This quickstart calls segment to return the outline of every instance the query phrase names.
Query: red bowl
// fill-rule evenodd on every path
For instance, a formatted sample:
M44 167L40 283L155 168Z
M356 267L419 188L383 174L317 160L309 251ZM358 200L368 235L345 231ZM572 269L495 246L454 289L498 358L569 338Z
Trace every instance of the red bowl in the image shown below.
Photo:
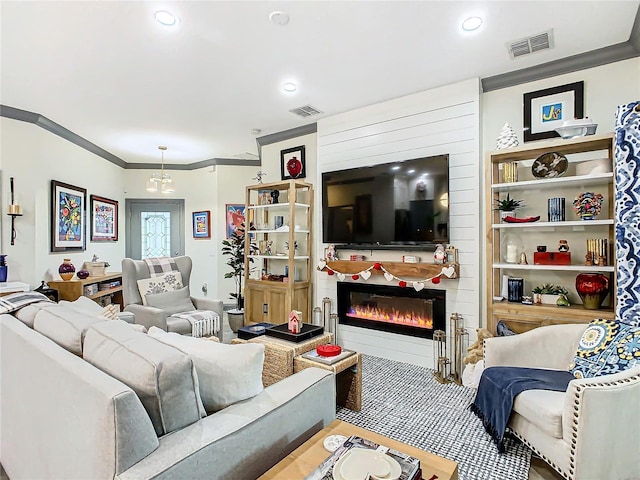
M316 348L318 355L326 357L330 357L335 356L341 353L341 349L342 350L340 346L332 345L321 345Z

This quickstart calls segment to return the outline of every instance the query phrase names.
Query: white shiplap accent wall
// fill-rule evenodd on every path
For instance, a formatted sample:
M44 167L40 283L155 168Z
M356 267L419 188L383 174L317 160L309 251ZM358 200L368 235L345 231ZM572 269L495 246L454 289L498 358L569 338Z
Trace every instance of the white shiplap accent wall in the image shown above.
M434 155L449 154L450 170L449 174L450 190L449 200L451 244L458 248L461 276L455 280L443 280L437 285L427 287L447 290L447 325L450 313L457 312L463 315L471 340L475 341L475 330L480 324L480 271L481 249L480 226L482 209L480 199L480 83L478 78L387 101L323 119L318 121L318 174L315 185L321 186L321 174L325 172ZM428 340L341 325L338 333L339 343L346 348L387 358L433 368L433 342ZM321 305L323 296L331 298L336 312L336 277L317 271L314 286L315 305ZM366 255L367 260L399 261L404 253L421 256L423 261L431 261L432 252L404 252L374 251L357 252ZM322 189L316 189L315 231L318 232L314 258L322 258L325 245L321 243ZM374 275L367 282L382 284L387 283L383 277ZM348 257L350 251L341 252L342 258Z

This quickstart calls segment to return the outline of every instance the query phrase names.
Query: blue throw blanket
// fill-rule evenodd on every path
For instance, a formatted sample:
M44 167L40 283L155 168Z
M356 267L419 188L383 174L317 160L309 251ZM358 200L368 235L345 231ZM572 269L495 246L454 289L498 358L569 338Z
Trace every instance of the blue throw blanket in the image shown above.
M535 389L557 391L566 391L569 383L574 377L570 372L566 371L516 367L503 367L490 367L484 370L480 380L477 393L474 401L470 408L483 422L485 429L491 436L500 452L504 452L503 440L515 396L526 390Z

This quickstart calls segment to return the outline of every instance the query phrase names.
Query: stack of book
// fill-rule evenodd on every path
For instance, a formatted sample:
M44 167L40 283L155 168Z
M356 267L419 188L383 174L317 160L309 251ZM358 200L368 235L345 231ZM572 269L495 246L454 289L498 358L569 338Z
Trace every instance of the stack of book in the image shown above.
M419 459L404 453L383 446L377 443L361 437L354 435L349 438L325 460L310 474L304 480L341 480L342 477L336 477L333 472L334 466L347 452L353 448L361 448L374 450L387 455L396 461L401 466L401 473L398 480L422 480L422 471Z
M323 356L319 355L315 349L303 354L302 353L302 357L328 365L332 365L350 356L355 354L356 352L343 349L341 353L337 355L333 356Z

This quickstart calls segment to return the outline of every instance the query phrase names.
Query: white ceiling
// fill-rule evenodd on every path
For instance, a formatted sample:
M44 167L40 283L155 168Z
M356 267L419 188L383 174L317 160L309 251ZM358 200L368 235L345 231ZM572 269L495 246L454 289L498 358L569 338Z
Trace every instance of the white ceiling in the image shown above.
M216 158L250 158L258 153L253 129L261 129L260 137L312 123L323 117L473 77L483 78L522 69L629 40L640 1L517 1L503 2L415 1L144 1L1 1L1 104L41 114L120 158L130 163L159 163L158 145L167 145L166 163L185 164ZM512 60L505 45L509 42L553 28L555 48ZM153 13L164 8L180 18L177 27L164 27L155 22ZM482 15L484 23L479 31L465 34L460 28L461 20L472 15ZM304 120L288 111L308 103L324 112ZM268 21L273 10L283 10L291 17L288 25L280 26ZM281 85L288 80L299 84L294 94L283 93Z

